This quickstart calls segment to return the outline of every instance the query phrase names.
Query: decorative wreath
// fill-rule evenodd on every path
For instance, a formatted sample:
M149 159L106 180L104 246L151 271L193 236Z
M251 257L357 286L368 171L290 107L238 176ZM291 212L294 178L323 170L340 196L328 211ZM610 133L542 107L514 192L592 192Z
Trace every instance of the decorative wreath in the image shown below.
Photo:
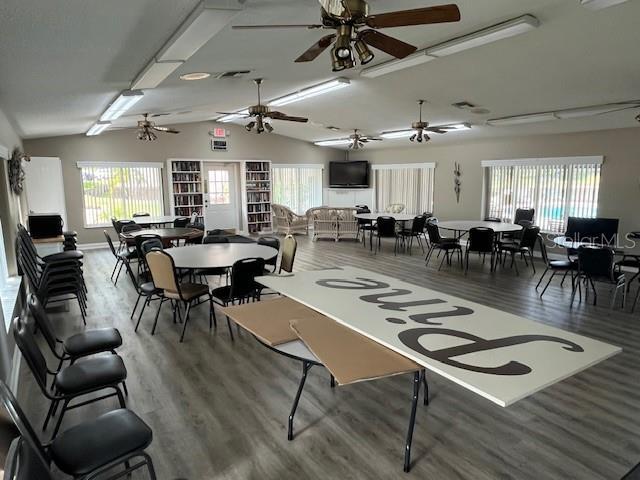
M13 151L11 157L8 162L9 166L9 181L10 187L16 195L20 195L23 191L24 185L25 174L22 163L24 161L30 162L30 157L16 147Z

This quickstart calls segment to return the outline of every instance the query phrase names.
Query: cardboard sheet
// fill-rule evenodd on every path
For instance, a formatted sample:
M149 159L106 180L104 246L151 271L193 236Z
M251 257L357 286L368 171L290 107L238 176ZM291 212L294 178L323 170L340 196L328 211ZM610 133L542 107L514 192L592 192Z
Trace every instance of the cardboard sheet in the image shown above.
M292 341L298 340L298 336L290 327L290 321L300 319L307 319L326 318L321 314L297 302L286 297L223 308L222 312L242 327L270 346L275 346Z
M324 316L313 318L303 318L291 320L291 328L332 374L341 386L343 385L417 371L423 368L407 358Z

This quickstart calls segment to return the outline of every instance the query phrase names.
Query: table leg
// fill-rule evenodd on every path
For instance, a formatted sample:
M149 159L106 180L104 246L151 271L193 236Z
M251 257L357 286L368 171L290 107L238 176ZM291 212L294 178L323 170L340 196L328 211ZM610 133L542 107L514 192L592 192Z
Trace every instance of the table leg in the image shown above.
M308 372L312 366L312 364L308 362L303 362L302 375L294 402L289 416L288 423L288 439L290 442L293 438L293 424L294 416L296 412L297 408L305 383Z
M417 405L418 401L421 379L421 371L419 371L414 373L412 403L409 427L406 439L404 463L404 472L410 472L410 462L412 438L415 425Z

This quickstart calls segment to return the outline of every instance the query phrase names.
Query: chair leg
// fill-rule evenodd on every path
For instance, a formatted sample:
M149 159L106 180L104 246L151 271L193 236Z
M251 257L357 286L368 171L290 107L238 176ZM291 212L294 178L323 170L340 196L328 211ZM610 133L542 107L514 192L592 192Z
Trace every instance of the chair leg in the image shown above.
M469 265L469 249L467 248L465 252L465 268L464 273L466 276L468 271Z
M631 313L633 313L637 304L639 296L640 296L640 285L636 293L633 304L632 303Z
M143 294L139 293L135 304L131 314L130 319L133 319L137 308L141 297L142 295Z
M548 288L552 280L557 273L556 271L553 271L552 274L549 279L540 295L540 298L543 298L542 297Z
M547 273L549 269L550 268L545 268L545 269L538 282L535 288L537 290L540 286L542 282L543 279Z
M183 342L189 317L191 306L191 302L185 302L185 311L184 324L180 340L181 344Z
M445 251L445 255L443 256L439 266L438 271L440 271L442 266L444 262L444 261L448 259L448 251Z
M226 316L229 333L231 338L232 342L235 341L231 324L230 318L227 316Z
M154 335L155 333L156 328L161 309L166 299L164 298L162 298L158 307L155 317L151 333L151 335Z
M139 326L144 312L147 305L149 305L151 297L147 297L143 303L142 308L138 317L138 319L135 327L134 332L137 332Z

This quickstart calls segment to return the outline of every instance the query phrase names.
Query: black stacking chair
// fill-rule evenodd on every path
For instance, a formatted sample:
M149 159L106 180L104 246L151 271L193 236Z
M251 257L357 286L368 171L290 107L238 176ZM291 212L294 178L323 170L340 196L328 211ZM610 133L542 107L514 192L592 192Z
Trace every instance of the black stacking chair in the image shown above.
M116 286L125 260L130 260L137 259L137 255L135 251L130 251L126 250L118 252L115 248L112 240L109 234L106 230L103 230L108 245L116 261L110 278ZM114 274L116 277L114 282Z
M366 248L366 240L367 232L371 232L374 229L372 220L362 219L357 219L357 224L358 228L357 235L356 239L359 240L359 236L362 231L363 237L363 244ZM356 207L356 214L371 213L369 207L365 205L361 205Z
M158 299L162 301L162 290L155 287L153 281L147 281L143 277L135 275L129 262L125 262L125 268L130 279L138 296L129 319L133 319L141 299L143 299L143 302L134 331L137 332L140 323L146 307L150 305L151 301ZM145 254L151 251L162 250L161 242L157 240L148 240L142 244L141 249ZM160 247L155 243L160 242Z
M247 258L235 262L231 270L231 280L230 285L223 286L213 289L212 294L214 303L225 307L236 302L240 304L247 302L251 299L255 300L259 299L259 293L261 286L255 282L255 277L263 275L265 263L264 259L260 258ZM231 338L233 341L233 333L231 327L230 320L227 316L227 322Z
M185 240L185 245L192 245L201 244L203 241L205 226L203 223L190 221L186 226L186 228L190 228L202 231L202 235L193 237L194 238L189 238Z
M451 265L451 259L454 251L458 253L461 267L462 267L462 248L458 239L441 237L439 231L437 221L431 221L426 223L426 227L429 240L429 248L425 260L427 266L433 253L435 250L446 253L445 254L439 266L438 271L440 271L445 259L448 265Z
M524 259L526 267L529 263L526 258L529 257L534 275L536 272L533 253L540 234L540 227L528 226L522 232L521 238L513 243L500 242L499 247L499 251L500 255L505 254L504 256L503 265L506 261L506 254L511 254L511 268L515 266L516 274L519 274L516 258L518 254Z
M427 218L429 218L424 215L414 217L412 223L411 228L402 230L401 233L404 243L409 239L408 244L409 254L411 255L412 251L413 241L414 237L416 239L424 254L424 246L422 242L422 238L424 237L425 233L424 234Z
M149 213L143 212L137 212L139 213L135 213L131 216L134 218L145 217L149 217L150 215Z
M225 267L221 267L217 268L208 268L198 269L194 271L194 276L200 279L201 282L206 283L207 281L206 277L211 276L217 276L221 277L224 276L226 280L226 283L228 283L228 275L229 269ZM214 235L206 235L202 240L202 244L226 244L230 243L228 238L224 236Z
M590 287L594 296L593 306L597 305L597 293L594 282L606 283L615 287L614 293L611 303L611 309L615 306L618 290L623 288L622 299L622 307L624 308L626 301L626 282L625 275L616 272L614 260L614 252L611 248L605 247L580 247L578 250L578 270L571 297L571 306L573 306L576 291L581 289L581 283L585 283L585 299L587 299Z
M267 246L274 248L279 251L280 249L280 240L276 237L265 236L259 238L257 244ZM273 268L270 270L265 268L265 272L269 273L273 273L276 271L277 267L278 256L277 255L273 258L265 261L265 265Z
M520 209L516 209L513 222L514 224L522 226L524 229L516 232L506 232L502 234L502 241L517 240L521 239L525 228L534 225L535 209Z
M181 218L176 218L173 223L174 228L186 228L188 223L190 222L190 218L188 217L179 217Z
M377 253L381 248L381 238L393 238L395 242L394 245L394 255L397 254L398 243L401 238L396 229L396 221L393 217L387 216L381 216L377 218L374 233L377 238L377 243L375 253Z
M64 412L117 395L121 408L125 408L125 401L120 386L126 391L125 383L127 372L121 357L117 355L101 355L82 359L66 367L61 368L57 373L50 371L47 366L46 361L32 333L20 317L16 317L12 324L14 338L42 393L51 403L42 430L46 430L49 421L56 413L58 406L62 404L58 419L52 435L55 439L65 413ZM74 399L105 390L113 390L113 393L91 398L73 405L69 405ZM52 385L53 393L49 392L48 376L53 376Z
M496 249L495 246L495 232L493 229L484 227L476 227L470 229L468 233L468 240L465 252L465 275L467 274L469 267L469 252L477 252L483 256L483 263L485 262L486 254L490 254L490 270L494 272L495 264Z
M122 338L119 331L115 328L89 329L77 334L72 335L64 339L60 339L43 306L34 294L29 294L27 301L29 309L39 331L41 331L53 355L60 361L55 373L59 372L64 362L68 360L72 364L80 358L100 353L109 352L116 354L115 350L122 345Z
M561 283L562 287L567 275L571 274L572 288L574 284L574 279L573 272L577 272L578 265L578 261L572 261L568 259L564 260L549 260L546 247L544 243L544 239L539 235L538 239L540 246L542 258L546 266L544 271L540 278L538 283L535 288L537 290L540 286L546 274L550 271L552 272L543 290L540 295L540 299L544 295L554 277L559 273L563 273L563 277Z
M5 383L0 380L0 397L5 408L21 435L14 441L10 450L4 478L12 480L53 480L51 465L75 479L89 480L98 477L108 480L114 480L146 466L151 480L156 479L152 458L144 451L151 445L153 434L147 424L134 413L127 409L114 410L83 422L65 431L48 444L42 444L15 397ZM120 465L124 466L124 470L113 472L108 477L104 474Z
M159 235L151 234L142 234L138 235L134 238L135 250L135 254L138 259L138 275L146 275L148 278L148 267L145 260L145 252L142 251L142 245L146 242L152 240L159 242L162 246L162 240ZM154 246L158 244L154 242Z

